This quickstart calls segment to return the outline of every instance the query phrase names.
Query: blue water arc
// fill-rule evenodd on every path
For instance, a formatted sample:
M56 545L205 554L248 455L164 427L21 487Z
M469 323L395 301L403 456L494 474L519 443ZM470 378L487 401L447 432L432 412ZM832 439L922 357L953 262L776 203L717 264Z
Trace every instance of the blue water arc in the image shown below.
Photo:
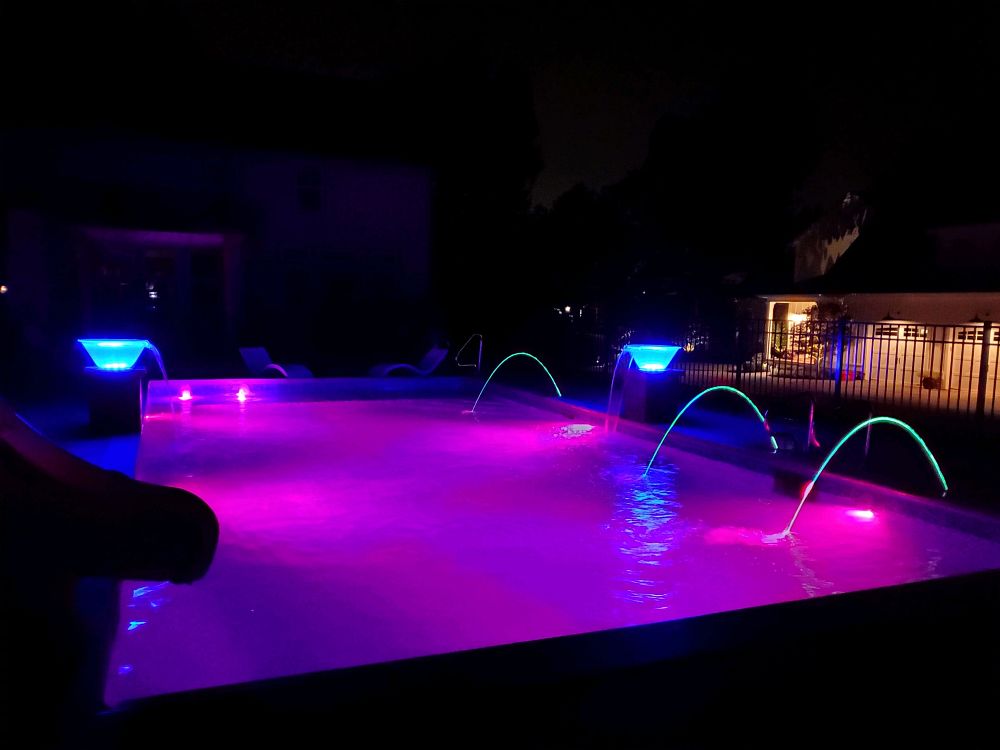
M474 413L477 406L490 382L503 365L510 360L517 357L528 357L539 364L545 372L554 386L557 396L561 398L562 394L553 376L546 366L538 358L531 354L526 352L516 352L505 357L494 369L486 380L476 399L471 411Z
M680 418L694 403L707 394L717 391L731 392L739 396L749 404L764 427L768 434L772 448L776 453L778 449L777 442L768 429L765 417L750 397L738 389L725 385L711 387L702 391L692 398L677 414L666 430L642 474L643 478L647 475L667 437Z
M871 425L880 424L888 424L899 428L911 436L921 449L931 465L942 488L943 494L948 492L948 485L940 466L924 440L920 436L911 426L900 420L890 417L881 416L866 420L858 424L840 439L821 464L811 480L806 486L795 512L785 529L778 537L784 537L791 533L792 528L814 486L832 459L845 443L855 434Z

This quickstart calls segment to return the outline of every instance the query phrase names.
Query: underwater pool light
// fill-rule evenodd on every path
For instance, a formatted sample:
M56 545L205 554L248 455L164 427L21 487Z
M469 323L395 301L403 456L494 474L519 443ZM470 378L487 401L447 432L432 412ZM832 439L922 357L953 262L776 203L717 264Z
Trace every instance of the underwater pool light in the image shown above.
M627 344L622 351L629 354L639 370L646 372L659 372L666 371L680 349L680 346Z
M948 492L949 487L940 466L924 440L910 425L896 418L879 416L863 421L856 425L846 434L840 440L824 460L811 480L806 484L800 501L788 525L780 534L770 535L774 539L784 538L791 534L793 526L807 499L829 463L846 442L853 436L870 425L881 424L887 424L901 429L916 442L924 454L931 466L943 491L942 497Z
M875 514L872 510L868 509L865 510L853 509L847 511L847 515L853 518L864 521L869 521L874 520Z
M152 345L148 340L128 339L78 339L96 367L102 370L120 371L132 369L145 349L153 349Z

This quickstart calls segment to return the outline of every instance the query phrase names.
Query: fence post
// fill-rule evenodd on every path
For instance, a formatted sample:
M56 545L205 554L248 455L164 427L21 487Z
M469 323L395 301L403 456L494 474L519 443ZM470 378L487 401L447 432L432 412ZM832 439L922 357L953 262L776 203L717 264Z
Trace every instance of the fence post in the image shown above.
M844 347L847 322L845 318L841 318L838 322L837 343L837 363L835 371L835 399L838 403L841 398L844 358L845 354Z
M735 332L735 346L736 356L735 379L737 388L742 390L742 378L743 360L741 344L741 321L738 319L736 323Z
M976 416L977 420L982 421L985 416L985 406L989 364L989 359L991 343L991 331L992 325L991 321L985 321L983 325L983 339L981 347L978 385L976 407Z

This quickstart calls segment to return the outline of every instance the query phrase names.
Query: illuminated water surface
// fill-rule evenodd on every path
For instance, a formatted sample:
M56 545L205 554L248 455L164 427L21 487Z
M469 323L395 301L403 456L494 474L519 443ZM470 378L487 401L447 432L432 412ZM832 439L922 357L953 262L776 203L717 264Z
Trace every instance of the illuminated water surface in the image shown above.
M135 581L123 589L121 623L106 690L110 704L135 697L644 623L1000 567L1000 545L886 510L872 497L839 500L828 493L799 518L792 537L778 544L764 544L764 533L786 524L797 499L774 494L771 478L673 449L642 479L651 445L495 397L482 402L472 420L462 399L279 403L234 397L226 404L179 403L147 420L140 442L138 478L189 488L205 499L219 515L222 536L215 562L206 579L190 587Z

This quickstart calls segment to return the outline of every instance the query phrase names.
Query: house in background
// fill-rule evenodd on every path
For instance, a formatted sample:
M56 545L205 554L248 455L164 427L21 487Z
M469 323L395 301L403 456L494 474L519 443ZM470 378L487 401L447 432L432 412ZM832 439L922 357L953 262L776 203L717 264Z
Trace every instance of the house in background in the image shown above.
M245 69L224 63L159 70L153 61L153 83L137 92L105 87L73 109L53 94L40 106L9 107L0 118L0 282L7 288L0 301L0 329L9 331L6 363L0 363L0 384L16 370L13 359L33 362L42 373L73 367L73 339L93 335L135 336L155 340L175 374L218 375L239 366L238 346L267 345L275 357L308 362L318 372L364 372L373 361L420 356L432 331L460 315L464 327L483 290L469 283L504 238L492 230L522 196L525 175L532 174L535 130L527 80L490 66L377 72L363 77ZM72 71L57 70L55 82L68 89Z
M763 377L806 380L838 378L859 384L850 387L876 400L904 400L958 406L970 411L996 402L1000 386L1000 223L937 226L926 230L903 231L865 219L868 213L852 200L845 200L843 213L835 219L817 223L793 244L796 283L786 292L760 294L742 301L744 315L758 322L751 336Z
M868 321L890 318L939 324L952 324L1000 320L1000 223L944 226L904 233L865 224L867 210L858 208L834 221L819 221L793 243L795 273L792 287L785 292L760 295L766 306L758 306L758 313L769 319L781 319L785 315L798 316L817 303L835 303L850 319Z
M253 148L74 130L58 132L7 131L4 140L5 231L7 300L20 329L39 342L90 335L150 337L174 361L214 362L238 343L266 342L297 352L309 350L311 342L327 342L323 320L391 320L412 316L425 305L429 291L433 174L428 166Z

